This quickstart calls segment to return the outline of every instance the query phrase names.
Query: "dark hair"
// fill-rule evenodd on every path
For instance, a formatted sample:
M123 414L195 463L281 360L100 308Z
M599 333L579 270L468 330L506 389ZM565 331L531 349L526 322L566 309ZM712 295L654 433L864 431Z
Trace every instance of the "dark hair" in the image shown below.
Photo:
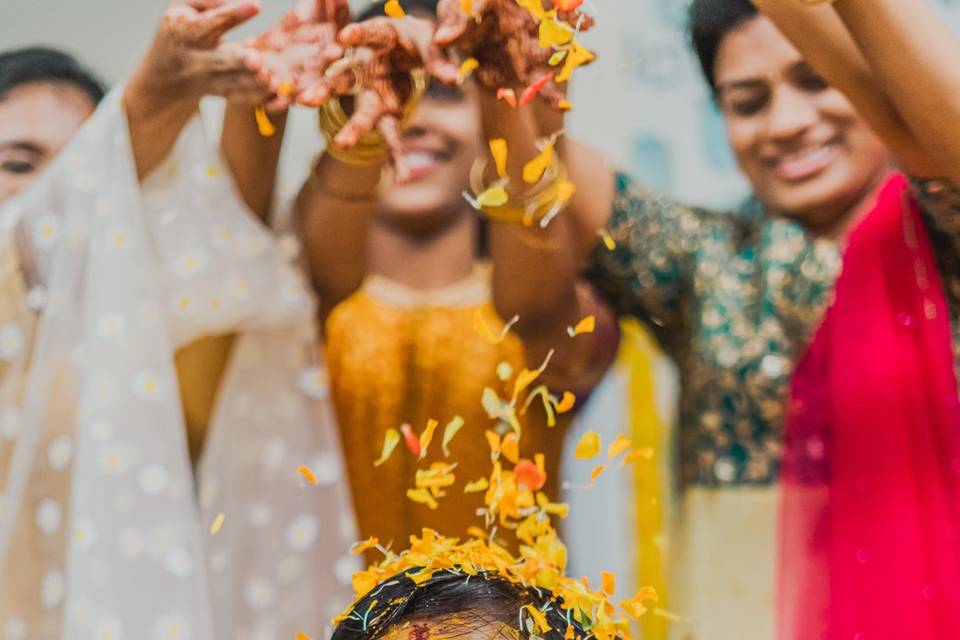
M376 640L397 625L405 622L433 620L456 614L463 614L464 618L458 620L458 631L465 635L483 626L498 622L518 630L521 639L537 635L545 640L562 640L568 625L573 626L577 637L586 638L590 635L573 617L573 613L562 609L552 594L543 590L529 589L513 583L498 574L482 573L472 576L454 570L437 572L429 580L418 586L406 575L417 572L409 569L383 583L355 603L349 616L338 624L329 640ZM543 611L551 630L545 633L532 633L525 622L531 617L521 609L527 605L532 605Z
M692 45L696 53L705 78L711 88L715 90L715 67L717 52L724 38L732 31L758 15L758 12L750 0L694 0L690 6L688 28Z
M71 55L53 49L41 47L30 47L0 53L0 99L4 98L13 90L23 85L35 83L52 84L63 83L74 87L86 94L95 106L105 95L104 86L96 77L86 70Z
M437 11L438 0L402 0L401 4L406 13L417 15L428 15L435 16ZM375 17L384 16L384 5L381 1L370 5L362 12L358 16L356 21L361 22Z

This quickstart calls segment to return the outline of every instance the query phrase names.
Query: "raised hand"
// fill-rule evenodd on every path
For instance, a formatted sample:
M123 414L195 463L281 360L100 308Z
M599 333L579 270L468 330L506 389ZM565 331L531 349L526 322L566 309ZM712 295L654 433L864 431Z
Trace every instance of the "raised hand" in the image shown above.
M163 15L150 48L131 79L126 94L128 102L140 102L154 109L179 103L192 104L204 95L219 95L234 99L256 102L269 96L269 90L246 66L246 51L240 44L222 42L226 33L259 13L260 7L258 0L174 0Z
M403 143L400 134L400 120L406 101L410 98L411 86L410 71L423 67L429 74L443 82L452 83L458 79L458 68L434 41L434 21L409 16L402 19L376 18L344 27L338 38L341 45L355 48L350 64L357 65L363 78L363 85L356 97L353 115L334 141L340 146L349 147L356 143L362 134L375 128L379 131L392 151L399 178L406 174L400 158Z
M476 58L480 64L474 75L483 88L493 91L503 88L516 88L531 85L550 73L547 62L555 50L539 46L539 25L527 6L540 5L540 0L472 0L472 16L465 13L462 0L440 0L438 7L438 25L435 36L435 43L443 47L456 47L466 55ZM581 3L569 0L554 0L551 4L558 9L560 20L582 30L590 27L593 21L576 11ZM554 103L562 99L562 91L551 82L543 88L542 94Z
M244 43L250 51L247 60L248 65L271 90L276 95L267 106L270 110L284 109L294 101L309 106L317 106L336 94L336 81L327 77L327 68L344 54L337 41L337 33L351 20L347 0L302 0L272 28L260 36Z

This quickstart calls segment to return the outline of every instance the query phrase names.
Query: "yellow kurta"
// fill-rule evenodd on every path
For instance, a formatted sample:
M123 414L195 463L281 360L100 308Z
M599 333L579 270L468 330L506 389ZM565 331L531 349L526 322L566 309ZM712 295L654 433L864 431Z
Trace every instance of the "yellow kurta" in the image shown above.
M327 357L334 399L361 536L377 536L383 544L393 542L395 548L405 546L409 535L429 526L448 535L463 535L468 527L482 524L475 511L482 506L482 494L463 495L465 483L490 475L490 452L483 434L495 426L479 402L484 388L490 386L506 397L505 385L497 377L498 363L507 362L518 372L524 365L523 346L512 334L499 344L492 344L474 328L477 313L496 332L503 324L490 303L489 271L481 268L460 284L433 292L417 292L380 277L371 277L360 290L334 309L326 324ZM452 443L449 462L457 462L457 481L437 512L407 499L406 490L414 485L415 470L444 459L440 444L443 425L458 415L466 422ZM546 453L550 480L546 488L553 496L564 425L548 429L539 407L522 419L521 456L530 457L536 452ZM382 467L374 468L387 430L408 422L418 435L431 417L441 424L425 461L419 463L402 445Z

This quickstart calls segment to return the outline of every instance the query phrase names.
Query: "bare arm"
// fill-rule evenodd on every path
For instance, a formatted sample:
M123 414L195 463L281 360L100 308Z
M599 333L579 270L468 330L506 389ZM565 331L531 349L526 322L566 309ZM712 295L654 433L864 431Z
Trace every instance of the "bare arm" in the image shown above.
M366 251L370 223L376 206L377 190L383 165L355 166L343 163L324 153L319 159L310 177L301 190L296 203L296 217L300 235L304 243L311 280L320 297L324 315L359 287L367 272L368 265Z
M139 177L146 176L167 157L183 128L196 112L200 98L204 95L219 95L254 101L265 98L268 93L255 74L246 68L242 46L221 42L222 37L230 30L259 13L259 4L253 0L173 0L162 18L153 43L126 86L123 98L128 120L132 150Z
M279 160L287 116L286 111L268 115L275 132L270 136L263 136L257 126L255 108L238 102L229 102L226 109L221 140L221 150L237 186L247 206L266 223L274 195Z
M960 117L960 74L955 61L960 60L960 41L950 33L925 0L844 0L835 6L835 10L873 69L880 85L901 114L917 138L937 161L942 171L940 177L948 177L956 183L960 178L960 136L956 127Z
M847 26L830 6L807 6L796 0L753 0L759 9L773 21L781 32L789 38L811 65L832 85L845 93L870 125L884 140L906 172L917 177L940 177L946 167L934 160L930 147L921 144L922 137L909 126L900 105L886 92L882 80L865 57ZM875 3L870 2L869 14L861 22L868 23L876 19ZM918 75L912 75L913 85L910 91L916 91ZM897 49L892 42L885 41L885 45L893 51ZM841 5L850 5L849 0L844 0ZM854 0L853 4L868 4Z

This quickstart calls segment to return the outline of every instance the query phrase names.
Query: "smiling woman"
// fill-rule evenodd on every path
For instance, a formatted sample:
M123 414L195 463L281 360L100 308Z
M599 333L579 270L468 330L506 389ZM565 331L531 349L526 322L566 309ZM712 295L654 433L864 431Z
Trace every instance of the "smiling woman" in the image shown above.
M0 55L0 202L16 193L36 178L73 136L87 118L91 115L104 94L103 86L68 55L51 49L33 48L14 51Z

